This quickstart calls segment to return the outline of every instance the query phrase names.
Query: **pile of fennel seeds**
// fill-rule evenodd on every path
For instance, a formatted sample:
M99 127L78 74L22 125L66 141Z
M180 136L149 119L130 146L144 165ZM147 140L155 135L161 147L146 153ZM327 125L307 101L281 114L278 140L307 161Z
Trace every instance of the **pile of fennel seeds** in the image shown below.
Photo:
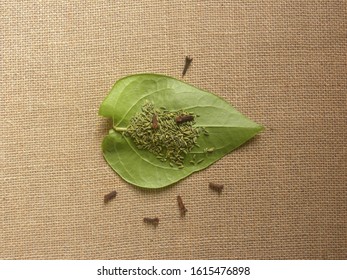
M184 157L197 145L198 147L197 140L202 130L206 131L202 129L194 127L196 115L182 110L176 111L169 111L164 108L155 108L153 104L147 101L142 107L140 112L131 118L130 122L124 134L125 136L130 137L138 149L147 150L155 155L160 160L163 162L168 162L171 167L178 166L176 167L183 168Z

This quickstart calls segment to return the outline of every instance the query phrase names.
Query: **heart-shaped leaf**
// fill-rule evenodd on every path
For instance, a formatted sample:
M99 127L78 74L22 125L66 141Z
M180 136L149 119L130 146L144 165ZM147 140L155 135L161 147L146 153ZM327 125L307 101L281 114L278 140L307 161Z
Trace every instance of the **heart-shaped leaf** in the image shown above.
M137 186L147 188L161 188L174 183L197 171L204 169L250 139L264 128L247 118L221 98L213 94L196 88L183 82L170 77L154 74L138 74L123 78L116 82L109 94L100 106L99 115L113 119L113 127L103 141L102 146L104 157L111 167L126 181ZM182 160L182 164L174 165L165 159L161 161L158 155L139 147L127 133L130 124L134 122L134 117L140 114L146 101L150 103L156 108L165 108L167 112L180 112L184 111L195 116L191 126L195 129L200 129L201 133L195 139L195 145L189 149Z

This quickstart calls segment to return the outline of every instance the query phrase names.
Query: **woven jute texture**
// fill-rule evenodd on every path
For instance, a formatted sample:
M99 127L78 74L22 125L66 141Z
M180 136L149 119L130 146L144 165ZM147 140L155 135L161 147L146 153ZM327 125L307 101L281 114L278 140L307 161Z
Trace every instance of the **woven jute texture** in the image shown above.
M1 97L0 258L5 259L347 259L346 121L347 62L347 1L218 1L9 1L3 0L0 5L1 41ZM121 179L108 165L102 155L101 142L110 127L108 121L98 115L98 108L116 80L133 73L161 73L180 79L186 54L194 58L192 64L183 80L197 87L212 92L225 99L246 116L265 126L266 130L249 142L209 167L167 188L149 191L132 186ZM180 217L176 199L177 194L181 196L188 210L184 218ZM225 188L220 195L207 188L210 181L224 184ZM103 195L115 189L119 195L108 204L103 204ZM143 223L143 217L160 217L158 228Z

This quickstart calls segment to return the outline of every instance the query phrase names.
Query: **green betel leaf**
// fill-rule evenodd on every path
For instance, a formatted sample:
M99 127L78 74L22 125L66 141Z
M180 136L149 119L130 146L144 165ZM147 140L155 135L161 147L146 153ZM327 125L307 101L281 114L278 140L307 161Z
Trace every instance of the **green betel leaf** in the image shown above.
M183 82L170 77L154 74L139 74L123 78L116 82L109 94L100 106L99 115L113 119L113 127L103 141L102 146L104 157L110 166L126 181L137 186L147 188L161 188L174 183L197 171L204 169L250 139L264 128L247 118L221 98L211 93L196 88Z

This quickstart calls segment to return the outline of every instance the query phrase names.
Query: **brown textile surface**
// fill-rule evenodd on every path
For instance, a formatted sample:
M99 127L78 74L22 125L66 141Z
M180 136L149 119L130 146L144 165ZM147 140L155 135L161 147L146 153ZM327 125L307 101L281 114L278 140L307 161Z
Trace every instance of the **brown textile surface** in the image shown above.
M0 3L1 43L1 121L0 258L5 259L347 259L346 125L347 59L347 1L198 1L4 1ZM127 184L103 160L100 144L109 127L108 121L98 116L98 107L116 80L128 74L147 72L166 74L180 79L186 54L194 58L184 81L223 97L240 111L255 121L264 125L268 129L239 149L223 158L207 169L191 176L170 187L155 191L144 190ZM220 196L207 187L210 180L226 185ZM180 194L188 210L185 217L180 217L176 195ZM144 216L161 218L157 228L143 223ZM118 191L117 197L105 206L103 196L113 190Z

